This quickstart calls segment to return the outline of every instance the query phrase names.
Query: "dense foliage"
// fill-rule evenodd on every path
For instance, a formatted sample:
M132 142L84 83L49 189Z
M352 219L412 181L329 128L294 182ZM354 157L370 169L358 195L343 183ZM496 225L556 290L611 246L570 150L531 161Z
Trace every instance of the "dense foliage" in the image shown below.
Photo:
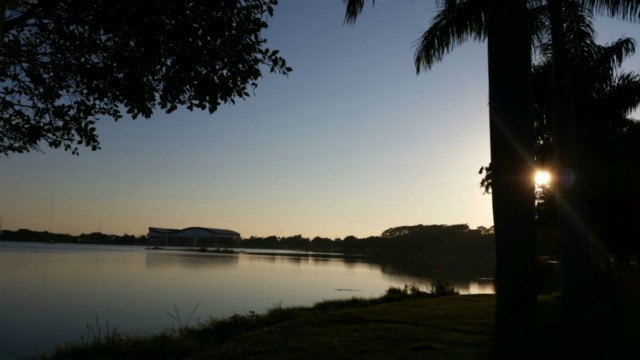
M205 248L192 248L197 251L233 252L233 248L292 250L321 252L336 254L346 254L345 261L359 261L362 256L381 264L383 272L395 274L408 274L433 277L437 272L453 279L463 279L480 276L490 278L494 276L495 246L493 229L481 227L472 230L465 223L456 225L423 225L403 226L387 229L379 236L360 238L354 236L332 239L321 237L308 238L301 235L281 237L274 236L260 237L253 236L241 239L218 239ZM163 249L163 245L149 242L147 236L119 235L110 235L99 233L83 234L76 236L20 229L16 231L3 231L0 235L0 240L36 242L129 245L147 246L153 249ZM185 249L190 245L176 245Z
M635 230L631 226L640 214L640 168L637 161L640 155L640 123L629 115L640 103L640 73L621 70L622 61L635 53L635 40L628 38L622 38L607 45L589 44L573 50L572 64L575 75L575 96L580 172L584 174L583 191L588 210L585 226L589 228L594 239L619 263L629 265L632 258L640 255L640 241L632 235ZM552 58L544 58L532 68L536 138L536 167L550 169L554 168L554 153L552 133L551 97L548 90L552 82ZM553 184L537 188L536 217L539 229L539 252L545 255L557 254L557 207ZM480 172L483 176L481 187L488 192L491 188L491 167L486 165Z
M100 147L94 123L103 118L121 119L124 112L134 118L141 116L147 118L158 108L170 113L178 108L208 110L211 114L222 104L248 97L264 70L286 74L291 70L275 50L268 49L261 33L268 26L266 18L271 15L278 0L219 0L215 1L123 0L27 0L23 1L2 1L0 29L0 154L19 153L37 150L43 145L77 152L80 144L95 150Z
M20 229L15 231L7 230L0 231L0 240L28 242L45 242L68 243L106 244L133 245L143 245L147 243L147 236L137 236L125 234L123 235L110 235L97 232L87 234L75 235L52 233L45 231L36 231L25 229Z
M407 257L460 260L485 259L493 256L493 230L482 227L471 229L465 224L458 225L420 225L395 227L385 230L381 235L364 238L348 236L343 239L332 239L320 237L308 238L298 235L283 237L270 236L260 237L253 236L239 240L221 239L216 245L220 247L235 247L265 249L280 249L327 252L338 252L352 254L374 255L386 257ZM3 230L0 240L45 242L49 241L75 243L120 244L128 244L147 245L147 238L143 236L124 235L120 236L99 233L83 234L77 236L21 229L16 231Z

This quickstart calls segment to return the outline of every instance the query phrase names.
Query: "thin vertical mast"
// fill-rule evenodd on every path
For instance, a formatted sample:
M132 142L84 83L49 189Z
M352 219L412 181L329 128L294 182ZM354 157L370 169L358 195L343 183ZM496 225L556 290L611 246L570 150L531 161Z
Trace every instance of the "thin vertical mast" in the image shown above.
M50 212L49 225L48 232L51 233L52 229L52 224L54 208L54 200L55 194L52 194L51 201L51 207Z

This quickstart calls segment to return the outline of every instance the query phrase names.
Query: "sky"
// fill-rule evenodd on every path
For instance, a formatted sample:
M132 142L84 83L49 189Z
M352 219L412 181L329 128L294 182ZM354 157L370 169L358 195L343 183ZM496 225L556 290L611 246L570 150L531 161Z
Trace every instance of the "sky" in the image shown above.
M422 224L469 224L472 228L492 225L491 198L480 190L478 168L489 163L489 139L486 43L469 42L457 48L431 70L417 76L413 63L414 42L428 26L437 9L432 1L391 0L370 2L354 26L343 25L344 5L342 0L307 1L281 0L265 34L270 49L278 49L294 72L286 76L265 73L251 97L221 108L213 114L180 110L168 115L159 111L149 119L100 120L98 129L102 150L80 149L80 155L45 148L43 153L15 154L0 158L0 205L1 229L16 230L21 228L75 234L100 231L109 234L146 234L149 227L181 228L195 226L229 229L240 232L243 237L272 235L341 238L350 235L361 237L376 235L393 226ZM609 42L623 35L640 39L640 25L600 19L596 24L600 42ZM637 56L624 64L629 70L640 70L640 61Z

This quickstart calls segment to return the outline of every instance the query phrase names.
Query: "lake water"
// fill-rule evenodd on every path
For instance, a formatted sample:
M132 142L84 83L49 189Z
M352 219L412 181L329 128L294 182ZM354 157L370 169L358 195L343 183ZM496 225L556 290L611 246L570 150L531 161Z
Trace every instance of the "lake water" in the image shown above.
M363 259L329 257L307 253L277 252L270 254L227 254L148 250L142 247L0 242L0 359L9 359L53 351L56 344L79 341L82 336L89 336L89 327L106 329L106 325L126 334L146 334L178 326L178 322L166 313L178 311L183 322L194 309L191 324L214 317L219 318L251 311L260 312L274 306L310 305L322 300L356 297L378 297L388 288L415 282L427 285L428 280L406 275L391 274L383 271L381 266ZM464 294L494 292L491 282L469 281L456 284L456 290Z

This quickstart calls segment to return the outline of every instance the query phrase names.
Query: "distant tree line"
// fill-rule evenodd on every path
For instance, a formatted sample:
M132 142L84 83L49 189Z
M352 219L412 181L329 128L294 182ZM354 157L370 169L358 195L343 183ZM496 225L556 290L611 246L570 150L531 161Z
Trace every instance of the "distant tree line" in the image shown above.
M357 256L366 256L367 260L380 264L383 272L397 275L430 276L439 275L455 280L465 280L481 277L493 278L495 271L495 245L493 228L479 227L473 230L466 224L454 225L417 225L393 227L383 231L380 235L361 238L350 236L332 239L318 236L311 238L296 235L283 237L273 236L260 237L256 236L240 239L221 239L208 248L229 249L252 249L291 250L345 254L348 261L362 261ZM70 243L151 246L146 236L122 235L109 235L96 232L77 236L21 229L16 231L1 231L0 240L13 241ZM554 291L558 289L558 275L557 264L547 261L549 256L541 256L536 275L539 281L538 287L540 292ZM553 246L549 246L551 255Z
M393 227L384 231L378 236L359 238L355 236L333 239L320 237L306 238L299 235L287 237L252 237L238 241L238 247L273 249L290 249L306 251L331 252L355 255L366 255L376 262L381 264L383 272L401 275L407 274L430 277L439 274L452 279L467 279L481 277L493 278L495 270L495 245L493 228L479 227L473 230L465 223L455 225L417 225ZM543 277L548 278L549 276L539 273ZM549 287L545 281L545 288ZM553 280L548 282L554 284Z
M53 233L46 231L36 231L25 229L20 229L15 231L7 230L3 230L0 235L0 240L28 242L44 242L67 243L105 244L124 245L147 245L147 237L143 235L138 236L126 234L122 235L111 235L95 232L87 234L75 235Z
M491 259L494 255L493 234L492 229L483 227L472 229L466 224L456 225L424 225L402 226L387 229L379 236L360 238L354 236L332 239L318 236L309 238L298 235L283 237L272 236L262 237L253 236L238 240L225 240L219 242L219 246L233 248L277 249L370 255L388 258L419 258L423 260L447 259L452 261L482 259ZM0 239L12 241L47 242L134 245L146 245L148 241L147 236L121 235L109 235L97 232L75 236L71 235L21 229L16 231L4 230Z
M432 276L438 273L452 279L466 279L480 277L493 278L495 269L495 242L492 228L479 227L472 230L466 223L456 225L417 225L393 227L383 231L381 235L362 238L354 236L332 239L318 236L311 238L296 235L283 237L273 236L260 237L256 236L240 239L220 239L208 248L231 249L247 248L254 249L289 250L346 254L355 256L347 258L358 262L357 256L366 256L368 260L381 264L383 272L397 275ZM0 235L0 239L10 241L126 245L150 246L147 236L121 235L109 235L96 232L77 236L21 229L16 231L3 231Z
M283 237L270 236L266 237L258 237L254 236L240 240L235 246L239 247L273 249L285 249L307 251L334 252L392 257L414 255L436 259L449 258L455 260L492 257L494 253L492 229L481 227L474 229L465 224L456 225L419 225L394 227L386 230L379 236L360 238L354 236L332 239L321 237L308 238L298 235Z

